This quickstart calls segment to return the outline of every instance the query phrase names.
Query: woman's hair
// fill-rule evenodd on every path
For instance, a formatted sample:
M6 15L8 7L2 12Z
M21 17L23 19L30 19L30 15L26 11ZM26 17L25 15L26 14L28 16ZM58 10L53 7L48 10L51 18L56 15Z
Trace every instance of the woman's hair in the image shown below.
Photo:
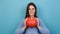
M35 4L31 2L27 5L26 11L26 15L25 18L30 17L29 12L29 7L30 5L34 6L35 10L34 18L35 17L37 17L37 9Z

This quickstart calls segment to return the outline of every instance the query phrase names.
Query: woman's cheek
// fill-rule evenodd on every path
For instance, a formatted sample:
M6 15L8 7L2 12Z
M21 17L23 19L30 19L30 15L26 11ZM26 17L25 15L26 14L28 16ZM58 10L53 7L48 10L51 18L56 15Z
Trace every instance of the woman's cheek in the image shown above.
M35 14L35 10L33 10L33 16Z

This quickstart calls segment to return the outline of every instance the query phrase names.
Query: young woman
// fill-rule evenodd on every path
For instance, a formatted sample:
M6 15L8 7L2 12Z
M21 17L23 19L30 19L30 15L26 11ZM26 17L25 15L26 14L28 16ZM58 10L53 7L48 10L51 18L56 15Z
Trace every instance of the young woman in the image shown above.
M37 15L37 9L35 4L33 3L29 3L27 6L25 19L23 28L21 29L24 30L23 34L25 34L26 30L29 28L26 24L26 22L30 17L31 21L33 18L37 20L37 26L33 27L36 28L38 33L41 34L39 30L42 29L40 25L39 26L39 21Z

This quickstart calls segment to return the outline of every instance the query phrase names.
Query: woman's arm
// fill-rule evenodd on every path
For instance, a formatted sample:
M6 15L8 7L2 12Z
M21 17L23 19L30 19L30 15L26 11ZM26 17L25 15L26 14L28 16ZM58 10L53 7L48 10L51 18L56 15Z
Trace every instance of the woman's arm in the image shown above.
M23 25L22 30L25 30L27 28L26 23L27 17L24 22L24 27Z
M40 31L42 34L49 34L49 30L48 29L41 18L37 18L39 19L39 23L42 28Z
M24 26L24 20L26 19L23 19L18 26L15 32L15 34L21 34L25 31L21 29L23 28L22 27Z

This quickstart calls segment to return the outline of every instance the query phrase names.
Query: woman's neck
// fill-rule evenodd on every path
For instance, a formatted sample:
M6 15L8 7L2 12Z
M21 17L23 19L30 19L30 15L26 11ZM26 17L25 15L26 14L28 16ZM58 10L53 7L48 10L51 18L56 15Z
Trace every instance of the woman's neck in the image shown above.
M35 17L34 16L30 16L31 19Z

